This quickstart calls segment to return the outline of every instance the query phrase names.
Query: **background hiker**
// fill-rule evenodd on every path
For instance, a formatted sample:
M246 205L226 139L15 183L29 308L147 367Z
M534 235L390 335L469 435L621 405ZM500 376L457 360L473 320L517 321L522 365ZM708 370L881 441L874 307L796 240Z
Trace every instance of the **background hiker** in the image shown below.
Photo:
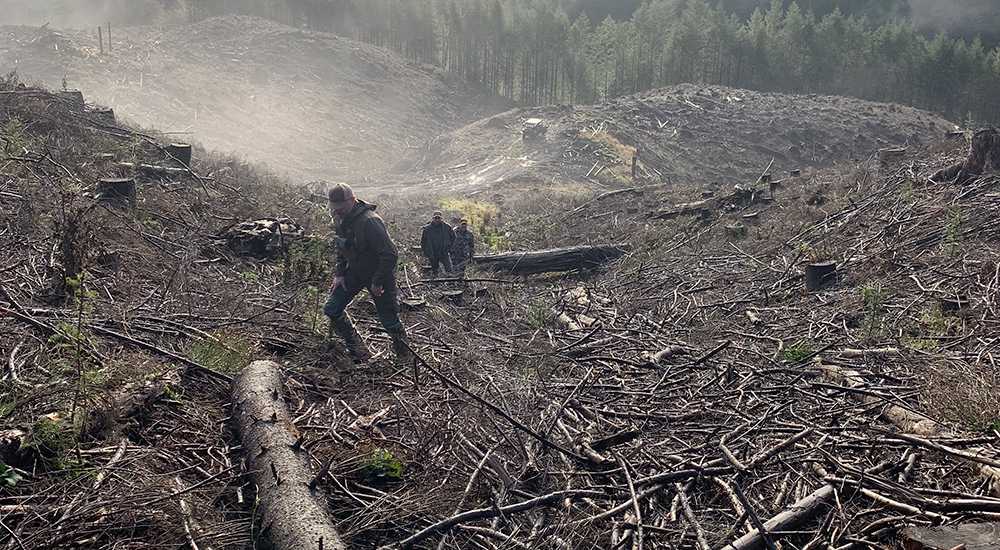
M468 227L468 219L462 218L459 223L454 229L455 241L450 254L454 272L464 273L465 268L470 264L474 254L474 234Z
M456 238L454 230L442 221L442 215L441 211L435 211L432 216L432 220L423 230L421 241L421 247L424 255L430 262L432 274L437 276L439 264L443 264L445 272L450 272L452 268L450 253Z

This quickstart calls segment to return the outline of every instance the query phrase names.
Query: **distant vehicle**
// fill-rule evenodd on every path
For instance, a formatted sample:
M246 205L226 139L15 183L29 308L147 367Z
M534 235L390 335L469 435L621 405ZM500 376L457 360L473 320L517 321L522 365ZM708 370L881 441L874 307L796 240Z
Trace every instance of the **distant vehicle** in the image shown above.
M530 118L525 121L522 128L522 139L525 140L533 139L544 135L548 128L543 124L541 119L537 118Z

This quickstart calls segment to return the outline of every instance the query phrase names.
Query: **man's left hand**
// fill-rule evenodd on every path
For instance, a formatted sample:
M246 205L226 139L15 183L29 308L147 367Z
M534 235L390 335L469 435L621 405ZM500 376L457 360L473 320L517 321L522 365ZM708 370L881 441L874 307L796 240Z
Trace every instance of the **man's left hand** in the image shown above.
M380 285L372 284L370 288L370 291L372 295L378 297L382 295L383 293L383 287Z

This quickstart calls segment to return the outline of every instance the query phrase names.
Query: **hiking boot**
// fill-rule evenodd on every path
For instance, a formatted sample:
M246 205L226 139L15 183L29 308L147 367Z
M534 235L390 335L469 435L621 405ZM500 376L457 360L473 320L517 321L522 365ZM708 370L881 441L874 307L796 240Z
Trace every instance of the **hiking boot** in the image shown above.
M366 362L371 356L370 352L349 318L346 313L342 313L337 317L331 319L331 329L337 333L344 341L346 347L351 361L356 364Z
M392 342L392 347L398 362L403 363L409 362L413 357L409 347L409 342L404 328L397 332L389 332Z

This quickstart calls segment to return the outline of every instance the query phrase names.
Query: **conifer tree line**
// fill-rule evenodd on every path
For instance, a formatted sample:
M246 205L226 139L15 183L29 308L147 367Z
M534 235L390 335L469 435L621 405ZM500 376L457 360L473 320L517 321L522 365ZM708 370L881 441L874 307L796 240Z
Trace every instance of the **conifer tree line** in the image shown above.
M681 10L675 0L646 0L627 21L590 21L584 12L573 20L551 0L353 0L186 0L190 20L231 13L263 16L291 25L332 32L391 49L410 58L434 64L524 105L560 103L588 103L680 83L714 84L764 91L842 95L913 106L938 113L951 120L980 123L1000 123L1000 46L988 51L977 38L970 43L941 34L927 39L908 21L873 25L864 17L846 16L837 9L820 17L779 0L743 19L706 0L688 0Z

